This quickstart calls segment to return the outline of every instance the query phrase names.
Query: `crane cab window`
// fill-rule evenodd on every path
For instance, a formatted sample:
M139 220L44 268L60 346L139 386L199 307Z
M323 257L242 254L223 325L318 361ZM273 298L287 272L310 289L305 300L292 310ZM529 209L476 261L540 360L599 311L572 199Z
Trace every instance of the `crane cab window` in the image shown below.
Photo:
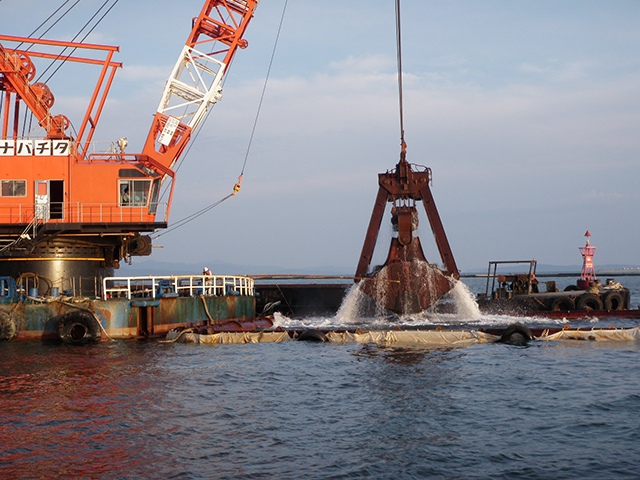
M144 207L148 205L151 180L119 180L119 202L121 206L132 207Z
M1 180L1 197L26 197L26 180Z

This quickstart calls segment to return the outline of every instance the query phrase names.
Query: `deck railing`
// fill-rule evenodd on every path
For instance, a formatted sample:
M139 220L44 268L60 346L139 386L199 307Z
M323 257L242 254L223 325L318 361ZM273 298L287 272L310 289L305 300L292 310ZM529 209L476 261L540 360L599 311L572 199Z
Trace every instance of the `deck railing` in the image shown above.
M168 205L166 202L142 206L124 206L117 203L106 203L52 202L48 204L0 204L0 224L29 224L36 217L41 221L55 223L129 223L166 222Z
M182 276L156 276L122 277L107 277L103 279L103 299L122 297L130 298L150 298L176 296L195 296L199 295L222 296L232 294L250 296L254 296L254 283L252 278L243 276L195 275L186 275Z

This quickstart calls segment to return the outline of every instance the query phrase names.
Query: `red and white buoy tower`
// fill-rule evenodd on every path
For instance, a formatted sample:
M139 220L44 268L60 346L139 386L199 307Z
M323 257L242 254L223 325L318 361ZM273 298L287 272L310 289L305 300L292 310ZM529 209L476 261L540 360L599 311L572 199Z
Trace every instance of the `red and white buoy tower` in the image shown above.
M592 281L596 281L596 276L593 261L593 257L597 248L598 247L591 246L589 239L592 236L588 230L584 236L587 238L585 247L578 247L583 257L583 264L580 278L577 283L578 287L581 288L586 289Z

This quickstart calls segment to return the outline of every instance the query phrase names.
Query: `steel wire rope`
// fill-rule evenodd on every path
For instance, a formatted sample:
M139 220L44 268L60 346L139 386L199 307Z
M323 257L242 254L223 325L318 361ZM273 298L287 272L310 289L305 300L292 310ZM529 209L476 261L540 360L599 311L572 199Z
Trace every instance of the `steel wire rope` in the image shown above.
M202 215L225 201L231 197L234 196L235 192L233 192L214 203L209 205L198 211L178 221L174 226L159 233L150 235L154 239L159 237L176 229L181 227Z
M81 0L77 0L74 4L67 9L48 29L41 34L38 38L42 38L47 33L69 13ZM82 32L108 3L111 0L106 0L103 4L89 20L85 24L73 38L72 41L75 41ZM81 42L87 38L119 1L115 0L113 4L102 16L82 39ZM37 83L61 57L69 47L65 47L49 65L39 76L36 80ZM78 47L75 47L60 64L49 76L43 83L47 83L59 70L66 61L68 57L76 51ZM68 0L62 5L29 35L31 36L36 32L61 9L71 0ZM27 116L25 112L23 123L22 133L24 138ZM33 114L32 112L29 121L29 129L31 129ZM26 50L28 51L31 47L30 45Z
M251 145L255 132L264 97L274 58L287 6L289 0L285 0L283 11L279 25L270 61L265 79L259 104L251 133L248 147L246 152L241 175L244 173ZM201 130L212 110L209 110L205 119L200 126L194 137L194 141L191 142L187 148L187 151L180 161L175 171L177 172L184 161ZM228 77L226 75L223 81L223 87L226 82Z
M188 155L200 132L207 121L212 109L208 109L205 118L200 123L197 130L194 135L192 140L188 145L186 151L179 161L177 166L173 171L177 173L184 161ZM210 52L206 55L211 55L217 52L215 47L219 40L215 40L211 45ZM226 15L228 16L221 18L228 24L230 20L236 22L230 13ZM228 76L225 74L223 78L221 87L223 88L226 83ZM164 192L162 192L159 198L162 199L168 192L168 188L165 188ZM231 61L226 70L229 71L235 59L235 55ZM223 14L219 11L218 9L218 14Z
M82 38L79 42L83 42L88 37L116 5L120 0L114 0L114 2ZM93 20L104 7L108 4L110 0L105 0L101 7L96 12L85 24L73 38L71 41L75 41L82 32ZM74 53L79 47L74 47L65 59L64 57L61 63L49 76L44 83L47 83L59 70L67 60L68 57ZM68 47L65 47L51 63L40 76L39 79L51 68L56 61L60 59Z
M72 0L67 0L61 5L34 30L27 37L31 37L35 34L68 3ZM46 30L37 38L41 39L47 33L69 13L81 0L76 0L76 2L65 12ZM33 118L33 112L31 112L29 116L25 111L23 118L22 137L24 138L26 129L27 117L29 118L29 131L31 131L31 127ZM35 44L30 44L24 51L29 51ZM16 49L20 48L25 42L20 42L16 47Z
M208 109L204 120L200 122L199 126L192 139L188 145L185 152L181 157L174 171L177 173L184 162L201 131L208 119L208 118L212 111L212 109ZM215 47L217 40L212 44L210 51L207 55L210 55L216 52ZM160 201L168 192L170 188L166 187L159 197ZM226 74L223 78L221 87L224 88L225 85L228 78ZM230 70L232 65L235 60L235 55L231 61L227 68L227 72ZM234 19L229 14L225 20L227 23L230 19ZM276 44L278 39L276 37ZM285 7L286 9L286 2ZM283 14L284 17L284 11Z
M205 114L205 118L201 121L196 130L192 138L188 144L185 153L181 155L174 172L177 173L182 165L189 154L192 147L195 143L202 129L207 122L208 118L212 111L212 108L209 108ZM168 193L170 190L168 183L164 188L164 189L159 196L158 202L162 201L162 200ZM227 75L224 75L222 83L222 89L227 81ZM217 41L212 45L211 51L208 55L214 53L214 47ZM227 70L229 70L233 61L235 57L234 57L231 62Z
M81 0L76 0L76 2L65 12L46 30L37 38L40 39L47 33L69 13ZM30 34L29 33L29 37L33 36L37 31L41 28L68 3L72 0L67 0L59 7ZM33 46L33 44L26 48L26 51L29 51ZM25 43L21 42L16 48L18 48Z
M208 206L180 220L171 228L152 236L154 239L181 227L202 215L235 195L239 189L240 183L245 170L252 143L255 133L268 82L273 64L286 11L288 0L285 0L282 13L273 48L259 103L245 156L238 183L234 187L234 191L230 194ZM199 134L200 128L196 134ZM193 143L192 141L189 150ZM210 112L209 110L207 117Z
M400 133L402 154L406 152L406 145L404 139L403 103L402 66L401 36L401 25L400 4L400 0L396 0L395 4L396 24L397 67L398 71L399 109Z
M33 112L30 111L30 116L29 114L28 116L26 111L23 117L22 137L23 139L25 136L26 126L27 122L27 118L29 118L29 130L31 130L31 128L33 117Z
M183 154L178 162L177 166L174 170L174 174L178 172L181 166L188 155L193 145L198 137L208 118L212 111L212 109L209 109L206 114L204 120L198 125L197 129L192 138L187 146L185 153ZM168 183L164 188L164 189L159 196L158 202L162 201L162 200L168 193L170 190ZM226 76L222 83L226 82ZM173 177L171 181L173 182Z
M252 144L263 102L266 90L278 43L283 23L288 2L288 0L285 0L282 13L270 61L262 91L261 96L255 118L247 149L240 176L240 179L244 173L246 165Z

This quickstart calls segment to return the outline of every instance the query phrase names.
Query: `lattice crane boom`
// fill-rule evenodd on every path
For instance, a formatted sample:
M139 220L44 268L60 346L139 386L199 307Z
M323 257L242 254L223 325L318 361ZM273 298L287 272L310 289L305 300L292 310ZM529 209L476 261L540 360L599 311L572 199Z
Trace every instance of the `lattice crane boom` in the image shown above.
M198 17L194 19L193 28L166 83L163 93L142 153L149 158L151 164L160 170L171 169L179 158L189 141L191 134L204 120L208 111L221 97L222 83L231 62L238 48L246 48L247 42L242 38L260 0L207 0Z

